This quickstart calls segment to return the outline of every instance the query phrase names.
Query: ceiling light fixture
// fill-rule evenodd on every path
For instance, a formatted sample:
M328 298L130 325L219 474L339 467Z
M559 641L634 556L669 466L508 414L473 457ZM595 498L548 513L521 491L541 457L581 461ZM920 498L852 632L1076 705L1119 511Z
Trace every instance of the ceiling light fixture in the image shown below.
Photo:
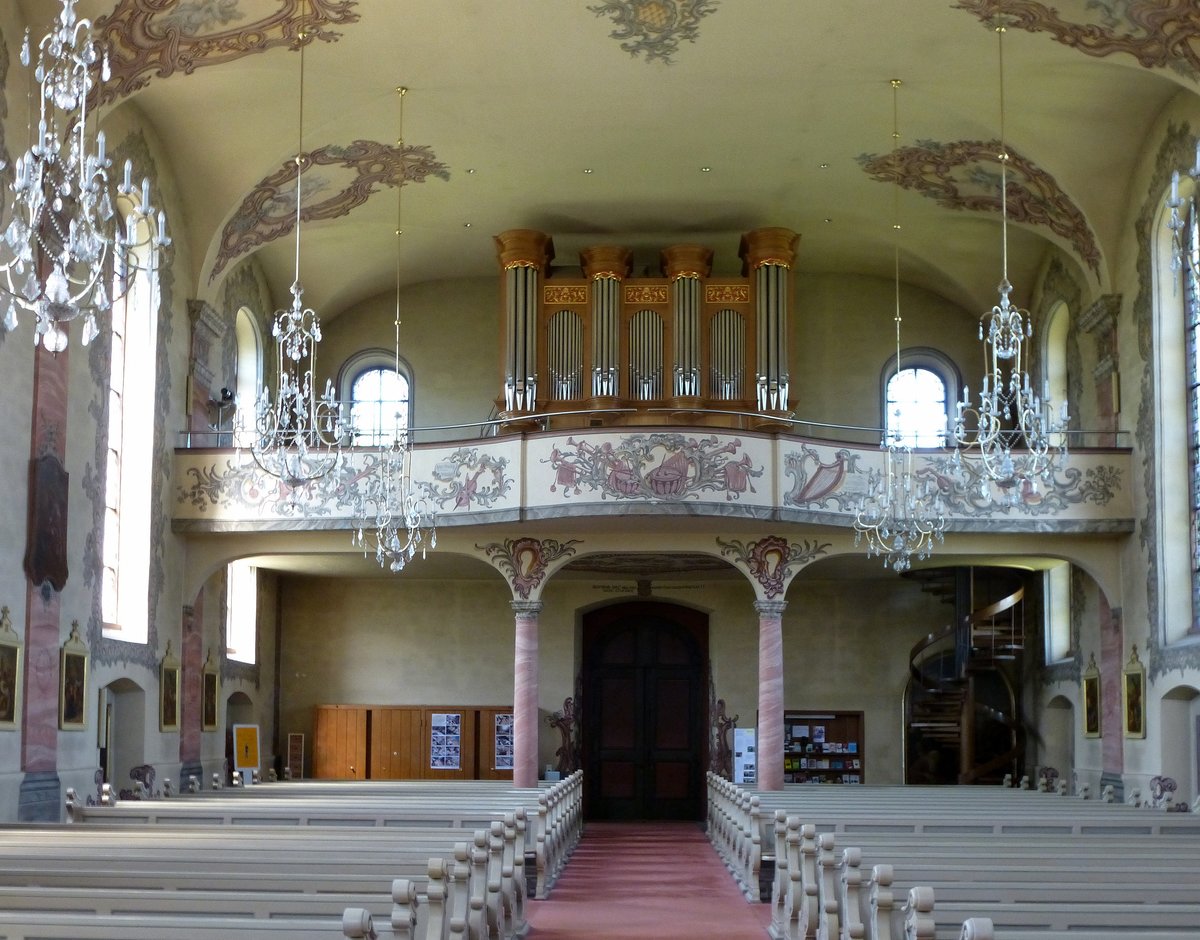
M299 139L296 157L295 278L291 288L292 306L275 311L272 332L276 341L278 370L274 400L265 386L261 391L256 407L255 431L250 450L260 469L284 482L293 492L326 476L340 464L344 442L353 438L335 400L331 381L327 381L323 396L315 395L316 351L321 338L320 320L312 308L304 307L301 266L302 175L309 159L303 148L305 49L311 34L302 24L296 35L299 52Z
M1013 288L1008 277L1007 202L1007 169L1010 158L1005 139L1004 59L1003 54L1004 21L998 21L1000 128L999 148L1002 249L1002 278L998 287L1000 302L980 318L979 339L985 344L983 384L978 404L972 405L965 383L952 431L955 443L954 464L961 468L962 450L977 450L982 465L981 488L988 492L993 485L1001 487L1004 503L1017 504L1027 489L1036 491L1039 481L1048 482L1067 453L1068 404L1064 401L1057 416L1048 395L1037 395L1029 378L1026 341L1033 339L1030 313L1014 304L1009 297Z
M865 537L868 557L882 557L884 565L899 573L909 569L914 557L920 560L928 559L934 544L942 542L946 524L940 493L935 492L929 478L922 479L915 473L912 435L905 435L898 419L892 428L885 427L881 447L885 452L883 472L873 470L868 473L868 490L859 507L854 522L856 546ZM901 377L901 324L899 242L899 182L893 181L893 230L895 303L894 312L896 355L895 378ZM898 146L898 91L902 84L901 80L893 78L893 159Z
M17 329L19 307L35 315L34 343L54 353L66 349L68 324L83 316L82 344L87 345L99 332L97 317L109 313L114 299L125 295L137 270L156 270L161 252L169 246L164 213L151 206L149 181L143 178L140 190L133 185L131 163L127 161L115 194L131 203L127 213L119 217L114 204L104 132L88 128L88 98L98 83L109 79L109 61L94 39L91 20L76 18L75 0L62 0L62 8L49 32L40 40L34 76L39 86L40 117L33 144L16 160L11 188L10 221L2 236L13 257L1 265L0 290L9 297L3 324L6 333ZM27 28L20 55L23 66L31 65L30 32Z
M380 566L399 573L419 550L423 558L427 549L437 548L436 519L428 500L414 494L412 480L412 446L407 411L397 407L394 413L391 439L380 447L375 464L365 479L357 510L358 520L352 543L366 554L373 554ZM402 381L399 340L401 293L401 253L400 249L402 194L406 176L404 160L403 127L404 99L409 89L401 86L396 89L400 100L400 177L397 183L396 262L396 292L394 328L396 390L400 389Z

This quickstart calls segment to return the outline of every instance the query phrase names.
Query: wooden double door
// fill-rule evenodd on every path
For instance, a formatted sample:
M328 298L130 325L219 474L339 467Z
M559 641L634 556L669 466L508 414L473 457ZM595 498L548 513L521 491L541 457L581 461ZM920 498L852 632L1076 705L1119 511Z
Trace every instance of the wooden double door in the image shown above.
M583 623L583 684L582 747L587 813L593 819L700 819L704 809L704 772L707 761L707 615L669 603L635 602L598 609L585 615Z

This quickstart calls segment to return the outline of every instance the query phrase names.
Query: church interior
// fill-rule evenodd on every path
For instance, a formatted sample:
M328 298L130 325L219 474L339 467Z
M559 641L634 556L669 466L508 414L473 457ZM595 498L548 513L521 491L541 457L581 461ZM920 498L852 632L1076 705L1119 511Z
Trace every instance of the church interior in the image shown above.
M707 771L777 790L791 784L993 784L1026 776L1125 801L1136 792L1186 808L1200 795L1200 243L1194 198L1200 177L1200 15L1189 0L840 0L529 0L521 3L306 0L15 0L0 4L0 435L0 606L0 820L61 820L67 789L98 803L105 786L130 798L241 769L296 778L545 781L583 770L588 817L704 819ZM65 21L91 31L82 74L38 69Z

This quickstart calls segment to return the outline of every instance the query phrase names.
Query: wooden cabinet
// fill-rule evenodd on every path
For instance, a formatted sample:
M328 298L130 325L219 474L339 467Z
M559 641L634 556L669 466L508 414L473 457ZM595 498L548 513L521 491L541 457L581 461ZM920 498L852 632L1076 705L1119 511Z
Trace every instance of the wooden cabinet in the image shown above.
M803 711L789 710L784 713L784 731L785 751L784 782L832 784L862 784L865 779L864 729L862 712Z
M312 776L321 779L512 779L512 706L466 706L317 705L314 710Z

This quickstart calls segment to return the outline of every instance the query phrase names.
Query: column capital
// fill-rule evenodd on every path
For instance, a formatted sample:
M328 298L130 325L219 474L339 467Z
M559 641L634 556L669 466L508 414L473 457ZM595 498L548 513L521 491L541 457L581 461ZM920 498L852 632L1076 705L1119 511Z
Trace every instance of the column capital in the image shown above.
M672 281L682 277L697 278L706 278L711 274L713 250L699 245L684 244L671 246L662 250L659 255L665 276Z
M543 608L543 602L540 600L511 600L511 606L517 616L537 616Z
M754 604L755 609L760 615L765 616L782 617L787 605L786 600L757 600Z
M580 263L586 277L590 279L607 278L622 280L629 276L632 266L632 253L629 248L617 246L593 246L580 251Z
M743 261L743 276L765 265L773 265L791 268L794 263L800 235L789 229L778 227L770 227L757 229L744 234L741 239L739 254Z
M544 233L529 229L512 229L494 236L498 260L504 270L519 266L533 267L543 274L554 256L554 249L551 237Z

